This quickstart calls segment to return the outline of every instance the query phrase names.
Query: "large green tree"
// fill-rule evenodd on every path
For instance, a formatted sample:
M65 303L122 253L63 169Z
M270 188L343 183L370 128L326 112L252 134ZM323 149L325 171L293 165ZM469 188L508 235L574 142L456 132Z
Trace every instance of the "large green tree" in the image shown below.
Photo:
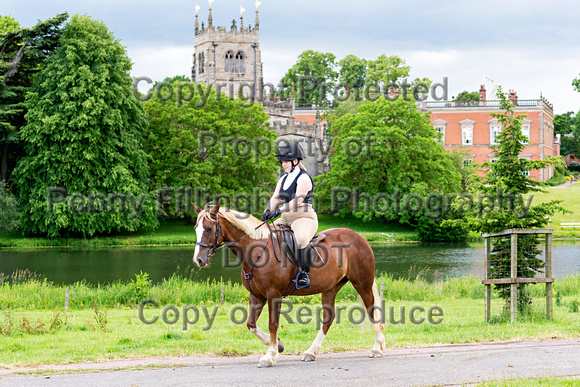
M332 137L332 146L329 172L317 178L319 183L316 190L321 210L337 212L344 215L351 214L366 220L376 219L395 220L414 225L425 215L424 207L418 203L434 193L459 192L462 179L450 156L437 139L438 135L430 122L429 115L418 111L414 101L398 98L392 101L379 96L376 102L367 101L355 107L346 108L341 116L332 118L329 130ZM348 196L348 200L341 199L344 193Z
M62 235L91 235L155 228L158 223L153 201L148 199L149 193L147 166L147 156L143 149L142 133L146 125L145 115L142 107L132 93L130 71L131 63L124 48L103 23L84 16L74 15L65 27L57 48L46 60L26 101L29 109L26 118L27 124L21 131L21 138L25 143L25 156L19 162L15 171L15 179L22 208L22 230L28 234L45 234L51 237Z
M21 28L16 20L9 16L0 16L0 155L0 182L9 180L11 172L22 152L22 147L19 141L19 130L24 124L24 116L26 109L24 102L26 93L32 85L33 77L42 67L42 62L56 47L60 33L62 23L68 18L68 14L64 13L45 21L41 21L31 28Z
M580 159L580 114L575 114L570 111L564 114L559 114L554 117L554 132L557 134L561 134L560 154L565 157L570 154Z
M279 166L274 156L276 134L268 128L268 117L260 104L231 98L222 93L217 99L214 89L184 81L180 76L164 81L165 86L157 85L157 90L145 104L145 109L148 114L149 126L146 132L146 150L150 157L150 167L151 179L157 188L170 187L163 195L164 209L167 214L174 215L190 210L191 201L203 201L195 204L202 206L205 201L221 196L223 205L245 212L258 212L262 210L275 183L276 172ZM260 193L264 197L260 203L255 202ZM173 90L173 99L169 94ZM184 199L176 200L180 195Z
M339 75L339 82L347 89L347 93L351 94L351 91L354 90L356 95L354 97L359 100L360 94L360 90L366 85L367 63L365 59L358 58L355 55L349 54L339 61L338 64L340 66Z
M427 98L424 94L428 92L428 88L432 82L427 78L408 80L410 72L410 66L406 65L404 60L396 55L389 56L382 54L374 60L367 61L367 88L382 88L383 95L388 95L392 92L400 93L403 97L411 99L420 97Z
M316 51L310 49L303 52L299 55L297 61L287 72L282 80L286 88L287 97L292 83L296 90L296 97L297 103L301 103L316 104L318 107L328 100L338 76L335 70L336 62L335 64L336 56L331 53L324 53Z

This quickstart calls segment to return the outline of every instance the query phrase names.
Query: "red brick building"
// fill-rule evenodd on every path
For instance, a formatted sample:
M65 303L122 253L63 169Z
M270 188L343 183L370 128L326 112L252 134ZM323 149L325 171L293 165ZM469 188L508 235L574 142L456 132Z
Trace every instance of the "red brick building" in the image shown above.
M499 101L487 100L485 88L482 84L479 94L479 101L431 101L420 103L420 107L431 112L431 121L433 125L442 135L442 139L446 150L452 152L462 150L467 152L465 163L475 162L494 161L494 156L489 146L496 142L496 136L501 130L501 125L490 113L501 113L499 106ZM514 114L527 116L522 121L522 131L529 139L520 157L532 160L541 160L548 157L560 155L559 143L554 139L554 117L552 105L543 97L536 100L518 100L516 91L510 90L509 96L514 106ZM554 167L529 171L532 178L542 181L547 180L554 175Z

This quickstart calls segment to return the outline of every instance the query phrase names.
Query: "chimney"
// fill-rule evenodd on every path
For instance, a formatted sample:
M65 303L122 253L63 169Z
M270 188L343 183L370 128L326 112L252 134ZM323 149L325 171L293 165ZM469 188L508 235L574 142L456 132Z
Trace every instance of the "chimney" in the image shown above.
M479 102L483 102L483 106L485 106L486 105L485 100L486 100L485 91L485 85L481 85L480 87L479 85Z
M509 98L514 106L517 106L518 104L518 100L517 93L514 89L510 89Z

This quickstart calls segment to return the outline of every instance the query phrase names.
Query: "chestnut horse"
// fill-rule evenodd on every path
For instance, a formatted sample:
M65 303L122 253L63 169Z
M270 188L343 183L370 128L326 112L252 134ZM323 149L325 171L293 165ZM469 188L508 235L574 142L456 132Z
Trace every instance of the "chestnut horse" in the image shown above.
M313 254L313 264L310 271L311 287L297 290L291 281L296 275L295 267L288 263L288 258L282 257L277 245L278 233L271 233L268 227L253 216L224 208L220 208L219 203L207 211L195 206L198 215L195 228L197 239L193 260L196 265L201 268L208 266L210 259L222 244L228 246L241 262L243 284L250 293L247 326L269 349L259 362L258 367L268 367L274 364L283 348L281 341L277 338L282 297L286 295L300 295L322 294L323 316L323 324L310 348L304 352L302 361L314 361L335 316L335 297L338 292L349 280L360 295L371 320L374 324L374 334L375 342L369 357L380 357L385 346L385 340L381 331L384 327L380 320L380 300L374 277L375 268L374 253L365 238L350 229L342 228L324 230L324 237L317 247L319 255ZM256 322L266 302L268 302L269 318L269 335L258 328Z

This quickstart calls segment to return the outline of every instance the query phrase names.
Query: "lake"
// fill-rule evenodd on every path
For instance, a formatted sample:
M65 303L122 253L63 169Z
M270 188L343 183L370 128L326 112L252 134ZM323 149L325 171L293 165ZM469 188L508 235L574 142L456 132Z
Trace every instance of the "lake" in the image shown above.
M214 256L209 267L201 270L194 266L192 262L194 246L188 247L156 248L113 248L93 250L75 249L46 249L20 250L0 249L0 273L10 274L18 269L28 269L39 274L56 284L70 284L82 280L92 284L131 280L141 271L149 273L151 281L159 282L177 272L187 275L196 280L218 279L222 278L226 281L240 282L240 267L236 257L226 248ZM471 274L482 278L484 273L483 260L484 254L483 245L456 245L408 243L409 244L373 244L377 273L388 272L396 278L414 278L418 275L430 281L437 279ZM580 272L580 243L570 242L554 242L552 251L554 277L559 278Z

